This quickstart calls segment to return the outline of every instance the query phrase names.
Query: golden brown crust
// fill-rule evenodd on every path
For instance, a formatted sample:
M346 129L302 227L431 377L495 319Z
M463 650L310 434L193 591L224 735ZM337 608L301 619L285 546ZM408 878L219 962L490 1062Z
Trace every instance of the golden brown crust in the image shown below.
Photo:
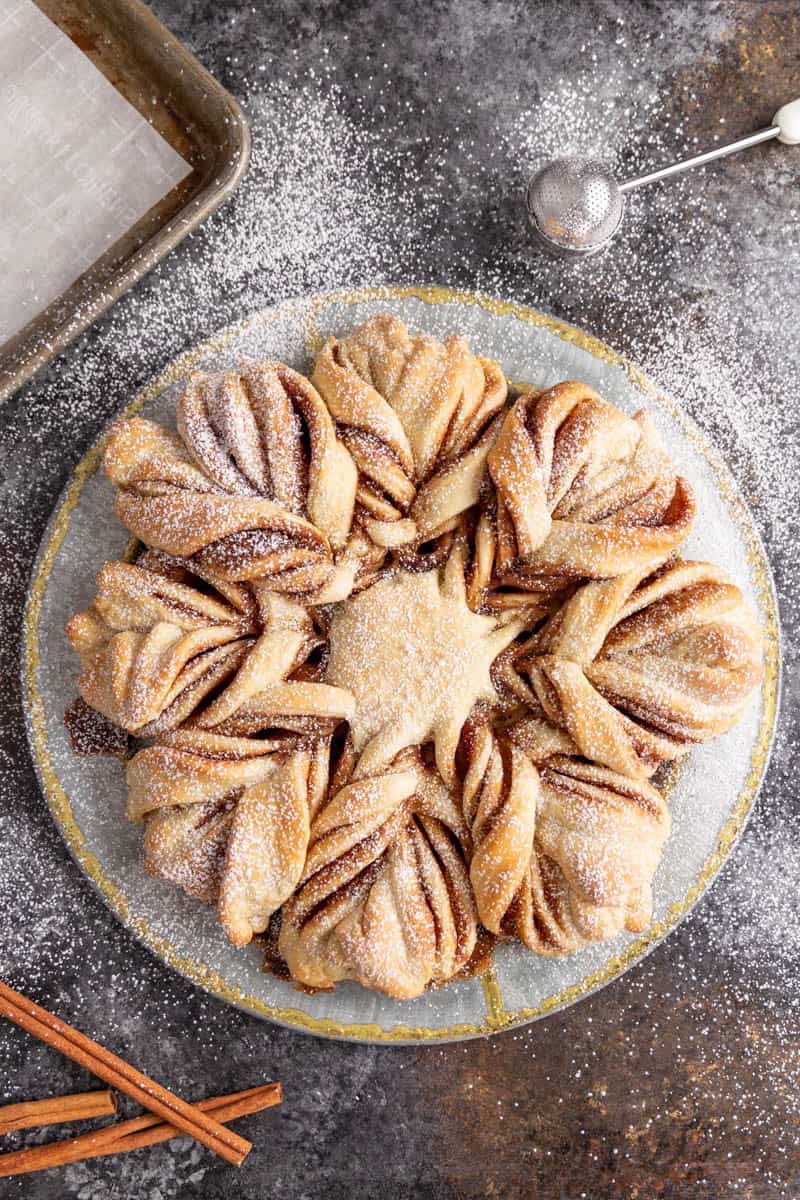
M648 925L652 908L651 883L669 828L669 816L663 797L646 782L632 780L567 755L544 753L536 765L512 738L498 738L487 724L479 724L466 732L468 766L463 795L464 812L471 829L473 845L470 876L480 919L492 933L513 933L533 951L547 955L573 952L589 942L605 940L624 930L639 932Z
M404 323L390 313L370 318L343 339L329 339L317 358L313 379L333 416L360 472L358 499L363 527L377 544L393 548L434 538L453 525L461 513L476 503L487 455L497 430L491 430L492 421L505 402L508 387L497 363L471 355L464 337L452 337L443 342L428 336L412 337Z
M516 668L526 674L539 705L550 722L567 732L580 755L633 777L648 777L661 763L684 755L693 744L724 733L738 720L762 674L761 632L739 589L720 570L707 563L677 562L640 581L640 573L583 585L531 639L517 659Z
M68 640L81 657L80 693L89 704L125 730L147 736L158 722L168 725L180 722L205 696L237 671L252 644L257 627L255 608L239 610L218 593L203 592L127 562L106 563L97 575L97 595L89 609L72 617L67 626Z
M269 743L184 732L173 745L159 745L139 751L128 766L129 817L145 820L145 869L179 884L190 894L218 904L219 917L226 934L235 945L244 945L266 928L270 917L294 891L305 863L310 824L327 789L330 742L320 738L313 745Z
M114 506L121 522L148 546L187 560L190 568L229 581L257 579L269 582L273 590L289 594L309 594L326 583L333 571L333 558L327 537L306 519L292 513L268 499L220 493L211 479L188 462L187 453L178 439L151 422L136 417L116 425L109 436L104 460L107 475L119 488Z
M287 511L305 517L327 538L335 552L342 548L350 535L355 499L357 471L344 445L338 439L330 413L313 385L297 372L277 362L250 362L237 370L214 374L194 372L177 404L178 429L191 458L222 492L270 499Z
M299 889L284 908L279 945L294 978L310 987L329 988L348 977L399 999L417 996L430 984L452 978L471 957L478 925L462 850L463 824L455 802L434 773L422 766L414 752L407 752L377 773L351 780L330 798L312 826L308 857Z
M67 628L68 638L81 657L80 691L85 700L115 723L142 737L153 737L185 724L223 731L233 720L244 721L254 733L268 726L271 714L344 719L351 712L349 699L309 683L288 684L275 691L322 642L306 609L277 593L255 589L240 610L227 603L219 592L200 591L136 565L108 562L98 574L98 593L90 609L71 618Z
M289 755L263 780L244 790L235 807L221 875L218 908L221 924L232 944L245 945L255 934L266 930L270 918L292 894L300 879L306 859L311 819L327 786L329 743L320 741L311 749L300 749Z
M695 515L694 495L688 482L676 474L660 444L649 416L641 411L632 420L584 384L567 381L543 393L520 396L508 414L487 462L497 498L496 525L496 576L499 582L515 583L531 590L558 591L575 580L607 578L664 561L687 536Z
M146 817L143 838L144 868L148 873L181 888L190 896L209 904L217 902L228 840L235 807L231 799L224 798L184 807L172 806L154 810Z

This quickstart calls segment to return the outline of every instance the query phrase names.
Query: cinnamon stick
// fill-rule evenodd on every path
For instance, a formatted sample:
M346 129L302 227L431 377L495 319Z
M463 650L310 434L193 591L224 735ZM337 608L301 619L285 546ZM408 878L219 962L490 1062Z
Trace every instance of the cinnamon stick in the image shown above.
M184 1131L151 1115L147 1114L69 1139L0 1155L0 1178L29 1173L83 1160L126 1152L182 1136ZM216 1120L222 1123L268 1108L281 1102L282 1092L280 1083L271 1083L228 1095L201 1100L196 1106L199 1110L212 1114Z
M0 1107L0 1135L28 1128L82 1120L114 1114L117 1108L115 1093L109 1089L62 1096L50 1097L42 1100L21 1102Z
M233 1165L240 1166L252 1147L251 1143L226 1128L203 1111L189 1104L77 1030L0 981L0 1015L4 1016L46 1044L50 1045L118 1090L124 1092L162 1119L192 1136Z

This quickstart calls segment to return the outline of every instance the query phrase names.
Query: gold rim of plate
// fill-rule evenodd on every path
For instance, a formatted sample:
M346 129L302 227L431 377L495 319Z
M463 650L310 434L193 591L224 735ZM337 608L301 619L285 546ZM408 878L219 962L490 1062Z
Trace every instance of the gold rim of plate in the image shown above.
M325 293L293 299L242 320L179 356L119 414L130 417L208 356L223 349L241 333L259 324L269 324L296 311L305 315L305 343L312 352L321 342L316 315L333 304L352 304L372 300L417 299L427 304L454 303L479 307L495 315L510 316L543 328L608 364L622 369L633 386L675 418L690 443L704 456L715 476L721 495L742 536L754 586L765 621L765 672L760 723L746 780L711 853L683 899L674 903L664 918L589 975L529 1008L506 1010L493 965L481 977L486 1009L483 1021L436 1027L396 1025L388 1030L374 1023L352 1024L310 1015L298 1008L274 1007L228 982L211 966L178 952L169 940L155 933L146 918L133 915L128 897L104 874L98 859L87 847L66 794L53 767L47 739L43 700L38 685L40 616L50 573L84 486L100 465L104 434L80 460L54 514L34 568L24 619L24 675L29 733L40 781L50 809L75 859L122 922L161 959L213 995L259 1016L324 1036L371 1042L410 1042L463 1039L508 1030L564 1008L619 976L664 938L690 910L723 867L746 823L767 766L777 715L780 672L778 608L766 556L749 511L715 449L696 424L675 402L661 392L636 366L599 339L567 323L520 304L444 287L386 286Z

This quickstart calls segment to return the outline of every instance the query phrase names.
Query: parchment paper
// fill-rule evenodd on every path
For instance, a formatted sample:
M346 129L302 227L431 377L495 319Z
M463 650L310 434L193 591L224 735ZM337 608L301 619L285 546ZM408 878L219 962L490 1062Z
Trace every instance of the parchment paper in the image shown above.
M0 293L0 344L7 340L70 286L96 259L192 170L189 166L108 81L79 48L29 0L2 0L0 7L0 269L4 283Z

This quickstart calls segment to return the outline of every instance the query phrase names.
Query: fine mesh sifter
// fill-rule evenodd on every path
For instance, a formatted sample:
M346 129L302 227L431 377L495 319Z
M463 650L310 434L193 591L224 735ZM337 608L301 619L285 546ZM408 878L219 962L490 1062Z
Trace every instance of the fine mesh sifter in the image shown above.
M775 138L786 144L800 144L800 97L778 109L771 126L735 141L619 184L607 163L595 159L563 158L552 161L531 178L527 190L527 207L532 226L546 249L564 256L593 254L605 248L617 232L623 216L625 193L645 185Z

